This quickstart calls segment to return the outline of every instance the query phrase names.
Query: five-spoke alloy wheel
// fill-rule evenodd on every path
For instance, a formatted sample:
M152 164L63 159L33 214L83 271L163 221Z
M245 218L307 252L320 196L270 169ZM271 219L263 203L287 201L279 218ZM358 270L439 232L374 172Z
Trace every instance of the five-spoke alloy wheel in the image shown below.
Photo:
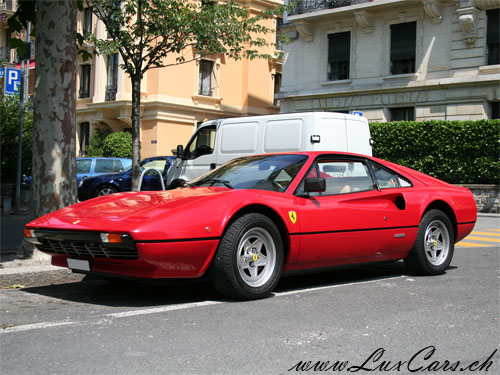
M225 295L233 298L249 300L262 298L268 295L275 287L281 275L284 258L282 238L276 225L271 219L264 215L257 213L250 213L242 216L233 222L228 228L223 236L212 264L211 275L216 288Z
M454 234L450 220L444 212L436 209L432 209L425 213L420 223L415 243L409 255L405 260L406 266L415 273L421 275L435 275L443 273L449 265L452 259L454 251Z

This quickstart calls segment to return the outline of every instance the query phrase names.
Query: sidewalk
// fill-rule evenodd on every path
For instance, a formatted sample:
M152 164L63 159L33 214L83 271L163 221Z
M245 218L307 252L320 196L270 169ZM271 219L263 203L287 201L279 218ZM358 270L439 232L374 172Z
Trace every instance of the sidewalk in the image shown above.
M32 258L26 259L18 259L17 254L24 237L23 232L24 226L29 220L27 215L9 215L0 217L0 288L7 288L15 286L30 286L45 285L70 281L80 281L85 275L74 274L68 269L52 266L50 262L51 257L36 250Z

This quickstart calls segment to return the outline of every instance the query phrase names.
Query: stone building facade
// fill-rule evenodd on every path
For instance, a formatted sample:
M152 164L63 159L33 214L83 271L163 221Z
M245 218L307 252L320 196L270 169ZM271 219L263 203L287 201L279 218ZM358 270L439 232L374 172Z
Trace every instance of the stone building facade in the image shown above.
M297 5L289 12L281 29L293 42L284 45L283 75L280 96L282 112L308 111L313 110L346 112L359 111L371 121L414 120L455 120L499 118L500 78L498 13L500 6L500 0L462 0L458 1L410 0L298 0Z

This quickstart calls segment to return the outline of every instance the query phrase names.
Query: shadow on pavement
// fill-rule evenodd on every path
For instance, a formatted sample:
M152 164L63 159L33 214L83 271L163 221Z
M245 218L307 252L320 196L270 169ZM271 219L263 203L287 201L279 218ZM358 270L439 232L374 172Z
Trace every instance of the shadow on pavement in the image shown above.
M118 279L110 282L94 276L86 276L81 282L35 287L24 288L23 292L32 293L68 301L114 307L151 307L184 303L207 301L219 301L226 300L222 295L218 293L208 279L186 280L168 280L141 282L134 282ZM361 266L354 268L331 269L298 274L286 275L282 278L275 289L277 293L292 291L299 291L303 289L339 285L350 283L389 278L406 274L406 269L401 261L396 263Z

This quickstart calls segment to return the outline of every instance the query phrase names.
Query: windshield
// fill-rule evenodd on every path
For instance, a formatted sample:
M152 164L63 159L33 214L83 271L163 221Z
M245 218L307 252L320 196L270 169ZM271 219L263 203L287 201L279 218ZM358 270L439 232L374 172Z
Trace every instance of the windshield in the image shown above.
M267 155L244 157L233 160L210 172L192 181L188 186L223 186L233 189L254 189L284 192L298 172L308 157L304 155L287 155Z

